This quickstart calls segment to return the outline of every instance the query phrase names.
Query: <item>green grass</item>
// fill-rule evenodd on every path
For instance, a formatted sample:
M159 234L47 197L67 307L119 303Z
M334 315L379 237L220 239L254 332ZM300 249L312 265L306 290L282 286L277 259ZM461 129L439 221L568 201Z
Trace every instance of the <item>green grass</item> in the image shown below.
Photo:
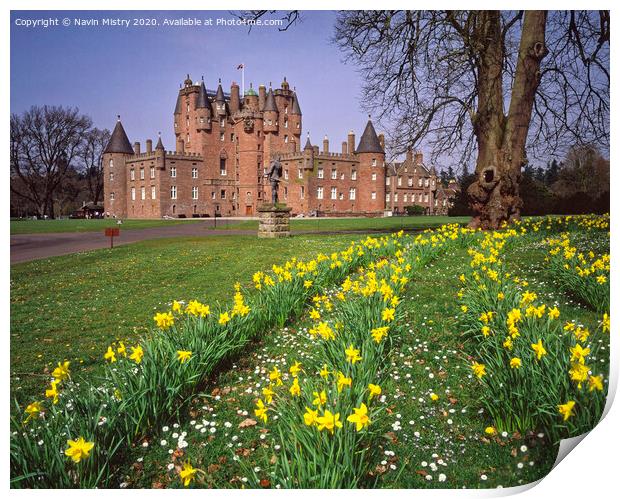
M10 235L25 234L60 233L65 232L92 232L101 231L108 227L117 227L116 220L112 219L73 219L51 220L17 220L13 219L10 223ZM120 226L123 230L130 229L140 229L189 223L194 223L198 220L188 219L160 220L145 220L132 219L128 220L124 220Z
M49 370L64 358L87 369L100 364L106 345L116 339L134 339L151 325L155 311L166 308L173 299L197 299L210 304L220 301L230 301L233 284L238 281L249 285L253 271L269 269L273 263L281 263L292 256L313 255L320 251L329 252L345 248L351 240L351 236L302 236L276 240L260 239L250 236L216 236L207 238L158 239L119 247L111 251L107 249L13 265L11 272L11 392L21 400L39 396L49 376Z

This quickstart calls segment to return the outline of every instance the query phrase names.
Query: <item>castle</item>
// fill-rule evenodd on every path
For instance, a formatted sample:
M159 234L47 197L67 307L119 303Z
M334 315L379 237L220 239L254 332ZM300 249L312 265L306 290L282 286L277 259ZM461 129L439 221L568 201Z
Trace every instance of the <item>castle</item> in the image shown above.
M229 94L224 92L220 81L216 91L208 91L203 81L196 83L188 75L178 94L174 113L175 151L166 150L160 136L153 150L151 139L146 140L145 152L138 141L132 147L119 118L103 154L104 190L104 209L106 216L120 218L254 216L261 204L270 201L270 188L265 176L272 158L279 156L283 169L279 190L279 199L292 208L292 214L383 216L386 211L398 212L413 204L422 205L428 214L447 212L450 190L441 188L435 169L424 166L421 153L409 153L405 162L386 166L383 135L377 135L370 118L357 144L354 132L350 131L339 152L330 151L328 137L324 138L322 148L311 144L309 136L301 149L302 114L298 97L285 78L277 90L260 85L257 93L251 86L241 98L239 85L232 83Z

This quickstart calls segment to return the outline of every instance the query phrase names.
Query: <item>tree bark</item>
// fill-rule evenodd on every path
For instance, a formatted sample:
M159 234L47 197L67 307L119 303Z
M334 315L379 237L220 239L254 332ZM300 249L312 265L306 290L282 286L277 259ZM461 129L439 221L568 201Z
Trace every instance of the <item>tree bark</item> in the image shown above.
M486 229L497 229L504 223L519 219L522 201L519 195L519 184L522 167L526 164L525 147L536 90L540 81L539 64L547 52L545 41L546 11L525 11L518 58L512 89L509 109L507 117L503 109L502 71L504 58L500 16L498 12L480 12L477 17L476 40L479 45L480 56L478 66L478 109L472 121L478 145L478 155L476 169L477 180L467 190L474 214L470 227Z

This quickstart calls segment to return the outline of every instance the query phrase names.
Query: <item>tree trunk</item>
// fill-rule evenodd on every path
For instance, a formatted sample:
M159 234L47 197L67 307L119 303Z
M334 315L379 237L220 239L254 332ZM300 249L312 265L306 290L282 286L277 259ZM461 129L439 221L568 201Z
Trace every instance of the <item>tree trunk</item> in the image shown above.
M473 123L478 145L478 155L476 169L477 180L467 190L474 217L469 225L474 228L497 229L505 222L510 222L520 218L522 203L519 193L519 185L522 167L526 164L525 147L536 90L538 86L540 62L547 52L545 41L546 11L525 11L518 58L512 89L510 105L507 118L503 111L502 69L503 61L503 44L499 13L483 11L478 29L478 39L484 42L478 67L478 107Z

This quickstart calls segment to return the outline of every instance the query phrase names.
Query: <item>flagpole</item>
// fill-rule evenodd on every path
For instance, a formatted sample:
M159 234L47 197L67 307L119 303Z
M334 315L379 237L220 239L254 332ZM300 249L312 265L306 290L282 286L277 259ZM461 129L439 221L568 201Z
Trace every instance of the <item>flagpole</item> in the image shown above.
M242 99L243 99L245 95L244 82L244 77L245 65L246 64L242 63Z

